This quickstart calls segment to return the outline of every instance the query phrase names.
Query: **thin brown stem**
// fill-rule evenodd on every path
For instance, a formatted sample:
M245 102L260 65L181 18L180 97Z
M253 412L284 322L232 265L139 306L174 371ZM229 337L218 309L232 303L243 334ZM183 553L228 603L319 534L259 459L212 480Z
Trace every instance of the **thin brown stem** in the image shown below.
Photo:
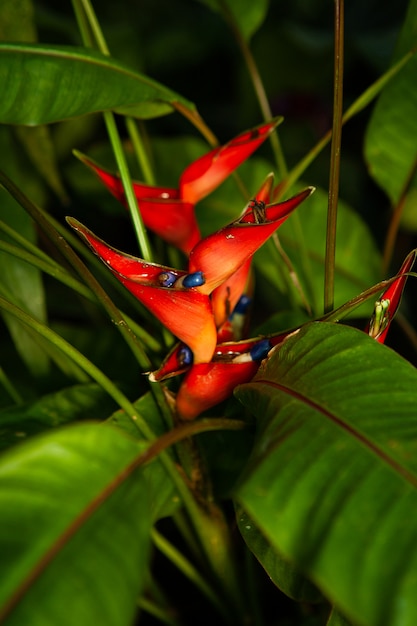
M335 269L337 213L338 199L339 194L340 164L343 105L343 75L344 53L344 0L335 0L335 37L334 60L334 81L333 104L333 129L331 147L331 153L328 208L326 240L325 276L324 295L324 310L327 312L332 310L334 305L334 291Z

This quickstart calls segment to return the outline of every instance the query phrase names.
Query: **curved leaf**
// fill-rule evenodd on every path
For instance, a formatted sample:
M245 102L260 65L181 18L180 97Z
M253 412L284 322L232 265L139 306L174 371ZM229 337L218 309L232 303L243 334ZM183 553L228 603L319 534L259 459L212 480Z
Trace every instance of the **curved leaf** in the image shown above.
M417 370L391 350L354 329L325 323L311 323L284 343L260 369L253 382L238 388L238 398L258 416L259 430L252 460L237 493L238 499L261 531L283 556L300 568L349 619L362 625L373 626L412 626L417 620L417 530L415 522L417 514Z
M0 102L0 123L33 125L53 122L98 111L113 110L141 118L152 118L173 112L173 102L181 102L188 110L195 107L179 95L149 78L132 70L116 61L93 50L66 46L51 46L36 44L16 44L2 43L0 47L0 82L3 87L3 95Z
M416 169L417 149L415 138L417 134L417 92L415 88L415 79L417 68L417 59L415 55L398 74L389 83L384 89L375 106L367 131L365 142L365 157L369 166L370 173L381 187L388 195L393 205L397 204ZM410 0L408 11L393 59L393 64L400 58L416 46L415 26L417 18L417 0Z
M271 544L266 539L258 529L246 512L242 510L237 510L237 520L239 529L248 547L253 553L276 586L288 596L296 601L314 603L322 599L320 592L287 561L283 558Z
M109 488L141 450L137 443L112 427L92 423L62 428L15 447L3 455L0 465L0 505L2 512L0 523L0 622L7 617L7 626L27 624L38 626L50 624L89 626L95 623L105 626L129 626L132 622L136 601L146 574L149 549L150 513L147 482L142 473L137 471L122 482L111 492Z

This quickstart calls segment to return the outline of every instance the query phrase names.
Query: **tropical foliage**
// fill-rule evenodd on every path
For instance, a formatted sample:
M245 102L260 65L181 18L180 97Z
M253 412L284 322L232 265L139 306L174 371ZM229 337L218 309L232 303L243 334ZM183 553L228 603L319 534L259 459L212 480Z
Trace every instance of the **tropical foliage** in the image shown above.
M92 626L224 624L255 626L414 626L417 619L417 319L411 302L415 301L417 120L416 57L417 0L401 1L384 8L374 3L279 2L235 0L117 2L78 0L58 6L53 1L3 0L0 7L0 184L0 623L9 626Z

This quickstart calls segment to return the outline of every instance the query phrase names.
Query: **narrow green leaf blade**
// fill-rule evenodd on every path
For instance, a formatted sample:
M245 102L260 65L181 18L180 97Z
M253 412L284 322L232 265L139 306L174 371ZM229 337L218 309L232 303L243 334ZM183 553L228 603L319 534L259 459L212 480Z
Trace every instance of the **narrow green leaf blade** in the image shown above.
M49 624L90 626L95 623L105 626L128 626L132 623L137 597L144 583L149 553L150 514L147 483L140 470L129 476L111 494L109 488L113 481L140 452L139 444L112 427L89 423L65 428L35 438L3 454L0 465L0 504L2 512L0 523L0 621L7 616L7 626L27 624L34 626ZM97 508L93 506L98 497L103 499Z
M113 110L142 118L150 118L172 113L174 102L180 102L188 109L195 108L192 104L174 92L153 80L126 67L111 58L89 49L65 46L51 46L36 44L18 44L2 43L0 47L0 82L3 87L0 105L0 123L33 125L53 122L100 111Z
M282 554L310 577L330 600L353 622L370 626L412 626L417 620L417 529L415 523L417 512L417 370L397 354L355 329L324 323L314 323L307 326L274 353L252 382L239 388L237 397L259 417L259 431L252 461L237 493L238 499L261 531Z

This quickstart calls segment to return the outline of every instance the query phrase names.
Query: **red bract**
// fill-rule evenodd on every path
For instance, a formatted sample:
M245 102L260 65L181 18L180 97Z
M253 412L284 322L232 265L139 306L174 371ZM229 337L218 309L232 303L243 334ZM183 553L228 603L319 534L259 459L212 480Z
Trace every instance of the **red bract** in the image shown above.
M204 411L206 411L231 396L235 387L251 380L256 373L263 359L267 357L270 350L281 343L291 334L298 331L290 331L267 337L259 337L235 343L231 342L217 345L211 362L193 365L185 375L176 398L176 408L178 416L181 420L193 420Z
M380 299L375 304L374 313L367 328L366 332L380 343L384 343L392 320L394 317L400 304L402 295L407 279L407 272L410 272L414 263L416 258L417 250L413 250L405 259L397 275L398 276L383 293Z
M197 292L194 287L188 288L184 286L184 282L190 277L188 273L145 261L122 253L109 246L76 220L72 218L67 218L68 222L86 241L93 250L126 288L139 300L175 335L189 346L193 352L195 362L206 362L211 359L217 340L217 336L210 299L207 295Z
M224 227L215 233L206 237L197 244L190 253L189 262L189 272L202 271L205 278L205 283L197 289L202 293L209 294L242 266L267 240L289 216L294 209L313 192L315 188L309 187L288 200L265 207L262 203L254 202L250 211L246 211L240 219Z
M179 187L180 197L189 202L196 203L214 190L268 138L283 118L278 118L242 133L224 145L213 150L195 161L185 169L180 178Z
M252 259L250 256L232 275L212 292L211 297L215 322L218 329L218 342L225 341L238 340L242 338L242 334L234 332L234 326L229 319L242 295L252 296L253 282L251 274L251 267ZM248 213L252 212L254 204L260 207L269 202L271 190L273 185L274 178L273 173L269 174L252 201L248 203L243 212L240 219L242 220Z
M201 237L194 213L194 205L217 187L268 138L282 119L277 118L269 122L239 135L224 145L211 151L193 162L183 172L179 181L179 189L164 187L157 187L134 182L133 187L145 225L166 241L188 254ZM80 159L93 170L108 189L120 201L126 205L126 201L123 186L119 177L102 168L85 156L79 155Z

